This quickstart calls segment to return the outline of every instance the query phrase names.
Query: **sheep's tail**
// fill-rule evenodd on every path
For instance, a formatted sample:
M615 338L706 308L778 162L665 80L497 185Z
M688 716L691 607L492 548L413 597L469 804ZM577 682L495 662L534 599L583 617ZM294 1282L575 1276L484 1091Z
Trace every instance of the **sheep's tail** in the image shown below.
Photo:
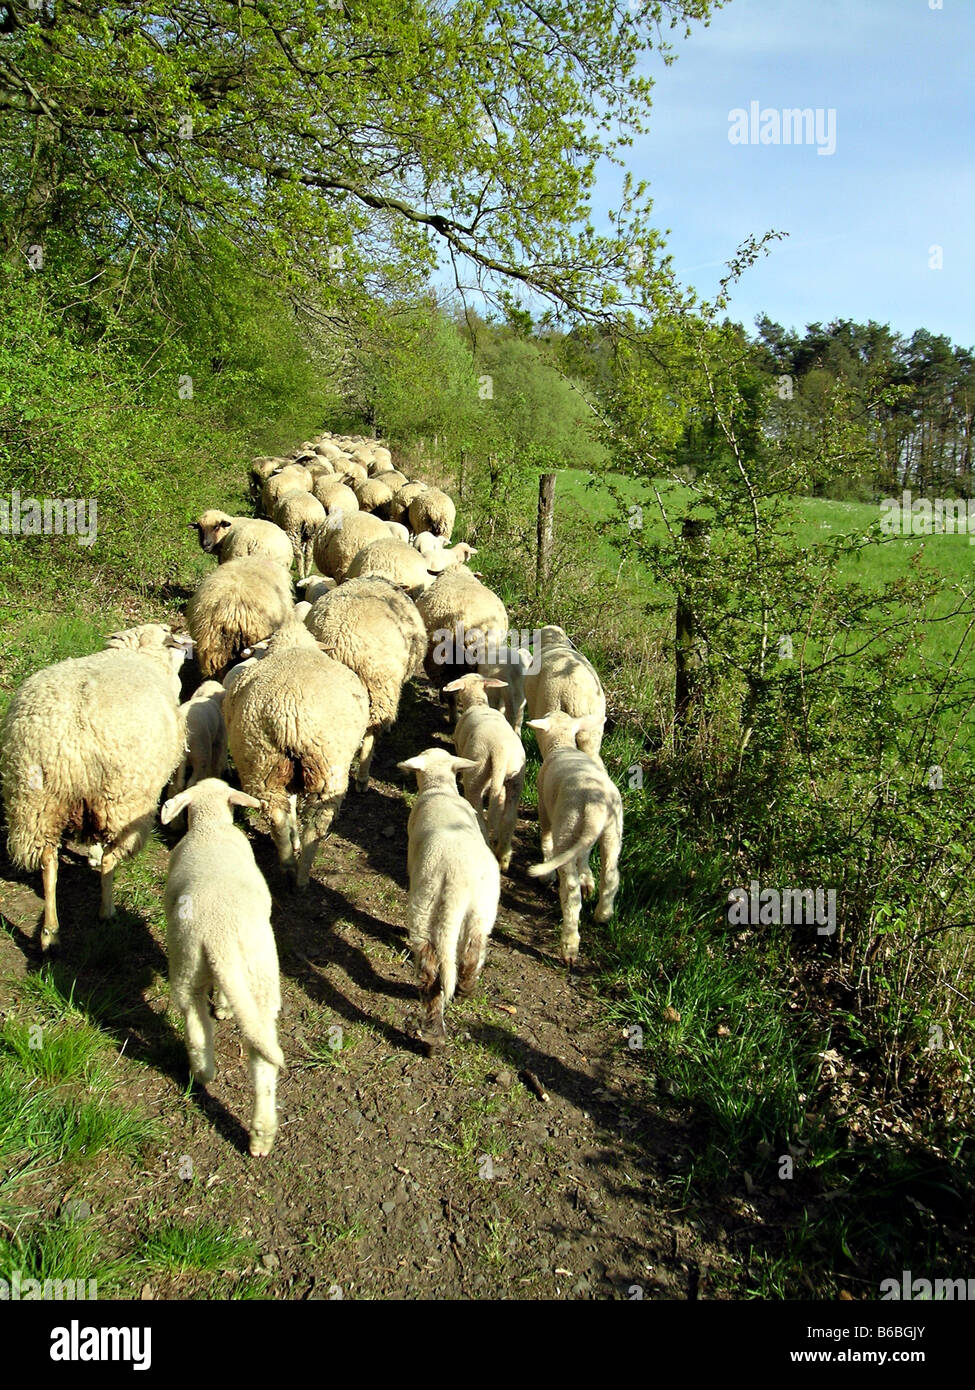
M560 868L573 859L591 850L596 838L584 833L571 845L548 860L528 867L527 872L530 877L541 877Z
M286 1069L284 1056L276 1040L274 1019L265 1019L255 1000L241 962L237 960L222 959L215 952L210 962L216 984L223 991L231 1005L235 1019L246 1041L270 1064L280 1069Z

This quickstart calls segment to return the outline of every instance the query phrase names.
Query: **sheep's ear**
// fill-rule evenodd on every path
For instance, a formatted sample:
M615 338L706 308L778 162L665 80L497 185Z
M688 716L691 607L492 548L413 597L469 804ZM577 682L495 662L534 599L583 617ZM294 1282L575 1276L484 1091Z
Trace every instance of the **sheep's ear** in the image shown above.
M193 801L193 789L191 788L178 794L164 802L160 811L160 819L163 824L167 824L180 814Z
M407 772L414 772L426 770L426 758L421 754L400 762L396 766L401 770Z
M443 692L454 692L463 689L467 678L466 676L454 680L442 687Z
M509 682L495 678L482 678L483 684L486 688L507 688Z
M550 731L551 719L547 716L542 718L527 721L529 727L539 731Z
M451 758L451 765L452 771L456 773L477 768L479 766L478 762L470 759L455 756Z
M251 796L239 790L231 788L228 792L227 800L229 805L238 805L255 809L260 810L264 808L264 803L257 798Z
M195 521L191 521L188 525L188 529L195 529L200 530L199 523Z

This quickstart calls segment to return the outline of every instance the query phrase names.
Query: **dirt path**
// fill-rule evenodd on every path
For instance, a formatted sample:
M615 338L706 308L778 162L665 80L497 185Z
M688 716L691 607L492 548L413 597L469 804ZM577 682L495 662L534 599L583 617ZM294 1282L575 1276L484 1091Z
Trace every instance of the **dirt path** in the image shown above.
M554 889L537 885L523 873L539 852L534 813L523 814L488 960L474 999L449 1009L446 1056L430 1061L412 1038L418 1016L416 987L405 938L407 809L396 761L446 738L447 722L425 687L405 693L400 722L378 747L374 782L363 797L350 792L305 896L286 891L266 833L253 836L258 860L272 889L284 993L280 1038L291 1069L278 1088L281 1125L270 1159L257 1163L245 1151L251 1094L234 1025L218 1023L217 1077L207 1090L186 1095L186 1054L166 1015L165 954L158 899L167 857L160 844L148 849L136 888L125 889L134 866L118 875L123 911L108 927L96 924L97 877L77 862L60 876L64 949L56 968L65 988L77 977L79 997L101 991L111 1026L123 1044L117 1091L162 1118L167 1138L144 1171L114 1158L82 1172L69 1195L87 1200L119 1248L150 1219L205 1217L256 1240L271 1296L290 1298L715 1298L724 1294L728 1258L679 1215L681 1154L693 1140L690 1123L647 1088L646 1070L618 1030L605 1027L585 969L570 978L558 961L558 900ZM37 888L0 861L0 903L14 935L0 937L0 978L36 969ZM207 1287L198 1276L148 1276L144 1297L190 1297ZM24 1194L52 1217L68 1194L52 1180ZM549 1098L537 1098L522 1077L528 1070Z

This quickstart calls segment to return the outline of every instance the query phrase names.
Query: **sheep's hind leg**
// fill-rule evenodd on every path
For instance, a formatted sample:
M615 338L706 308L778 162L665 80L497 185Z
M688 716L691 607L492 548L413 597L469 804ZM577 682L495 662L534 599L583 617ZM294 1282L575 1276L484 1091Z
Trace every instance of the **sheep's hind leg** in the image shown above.
M580 883L576 861L570 860L559 872L560 896L563 917L561 939L561 945L563 962L570 967L578 958L580 940L579 925L581 910L581 900Z
M213 1079L215 1068L213 1042L213 1024L208 1008L206 987L202 985L194 988L189 996L182 1005L185 1019L187 1049L191 1071L195 1080L202 1084L206 1084Z
M101 920L109 920L115 916L114 895L114 871L119 864L138 853L144 845L151 831L155 818L155 810L136 819L104 849L100 863L101 887L101 898L99 916Z
M436 951L432 943L425 940L413 945L414 956L419 978L420 999L424 1009L424 1017L420 1034L429 1054L444 1046L446 1041L443 1012L444 1000L444 987Z
M284 805L277 804L269 807L267 812L273 838L282 868L287 872L295 868L295 855L289 807L286 802Z
M358 792L363 792L368 788L371 764L375 748L376 734L374 730L369 730L364 737L358 755L358 764L355 781L355 787Z
M40 941L42 950L46 952L57 948L60 944L56 899L56 890L58 870L58 847L47 845L43 850L41 862L43 882L44 910Z
M507 871L511 863L513 837L517 822L520 798L520 793L523 777L506 780L504 792L504 807L500 824L497 852L499 864L502 871Z
M302 888L308 886L314 859L319 845L327 836L344 798L341 794L322 801L305 804L301 834L301 852L297 872L297 887Z
M264 1157L270 1152L278 1125L276 1110L276 1090L277 1068L260 1055L254 1048L249 1046L250 1071L254 1094L254 1110L250 1133L249 1151L253 1157Z
M613 915L615 898L619 885L618 861L621 847L622 831L622 824L620 816L614 816L600 838L601 868L599 901L593 917L598 922L608 921Z
M458 998L468 998L473 994L486 957L488 938L488 932L480 922L475 921L467 929L460 955L457 989Z

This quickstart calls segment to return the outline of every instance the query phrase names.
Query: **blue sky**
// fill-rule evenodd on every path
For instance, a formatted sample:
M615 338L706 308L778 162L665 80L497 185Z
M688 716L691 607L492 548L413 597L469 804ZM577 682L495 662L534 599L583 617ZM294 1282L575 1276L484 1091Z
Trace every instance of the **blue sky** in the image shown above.
M745 275L734 293L730 313L751 328L759 311L790 328L839 317L886 322L901 333L921 326L966 346L975 346L975 111L975 0L943 0L943 10L931 10L928 0L733 0L677 47L678 59L670 68L655 60L648 69L657 80L650 132L626 152L634 176L650 180L656 226L670 230L669 247L680 279L707 296L714 293L726 261L744 237L774 228L791 234ZM833 108L836 113L836 152L825 156L809 145L731 145L728 112L754 102L765 108ZM596 208L617 205L618 171L609 168L599 184ZM929 269L929 247L942 246L943 269Z

